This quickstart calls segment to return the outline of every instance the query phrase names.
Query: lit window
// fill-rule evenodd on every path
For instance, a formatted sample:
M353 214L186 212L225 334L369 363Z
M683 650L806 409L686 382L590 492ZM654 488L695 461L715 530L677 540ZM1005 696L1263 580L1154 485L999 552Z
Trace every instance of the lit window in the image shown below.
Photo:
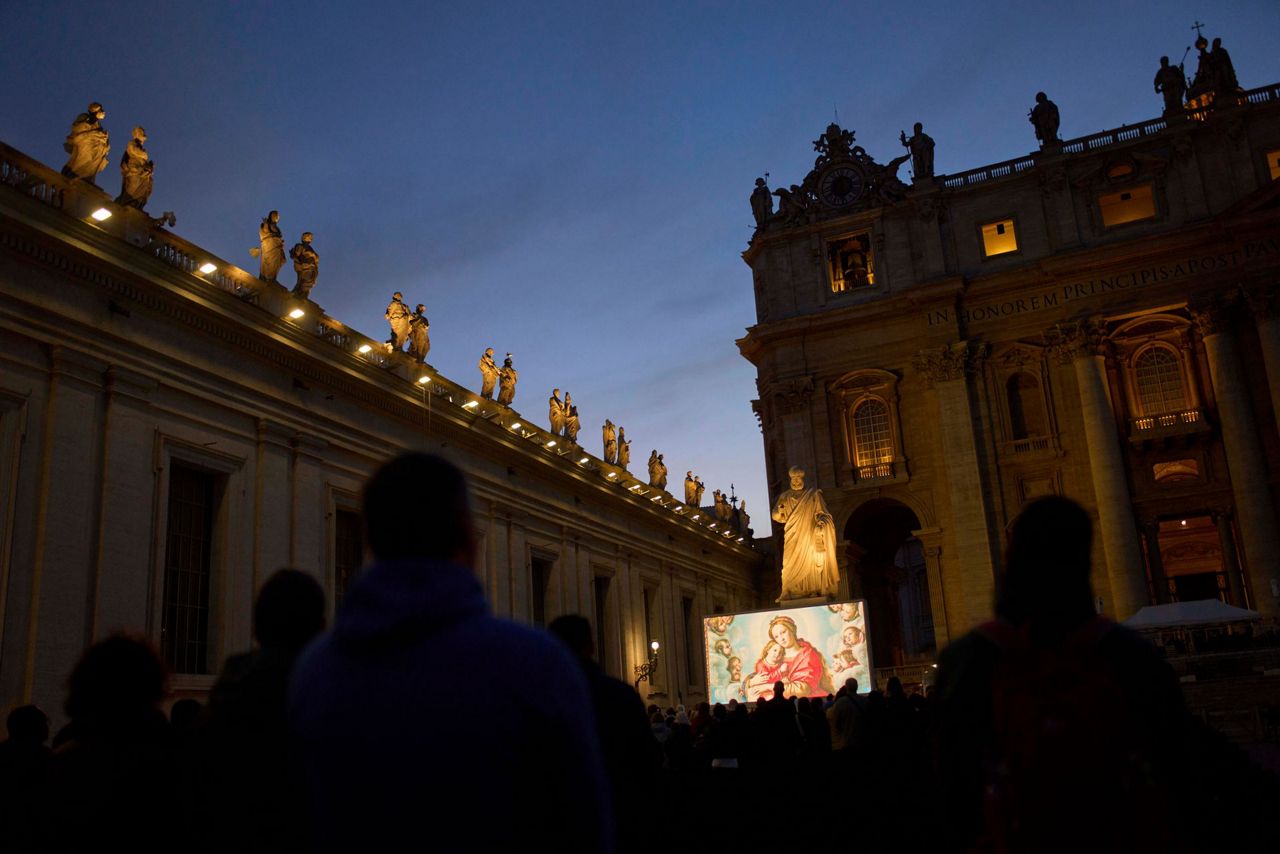
M828 242L827 248L829 277L833 293L841 293L857 288L875 284L875 274L869 237L866 233L844 237Z
M894 457L888 408L882 401L873 398L862 401L853 412L856 464L860 468L893 462Z
M1014 221L1010 218L982 225L981 230L983 244L984 256L990 257L1017 251L1018 245L1015 230Z
M1179 359L1171 350L1164 347L1154 346L1143 352L1135 361L1135 371L1139 401L1143 415L1149 416L1186 410L1186 404Z
M1267 152L1267 163L1271 180L1280 180L1280 149Z
M1142 220L1155 218L1156 212L1151 186L1147 184L1129 188L1121 191L1100 195L1098 201L1104 226L1109 227Z

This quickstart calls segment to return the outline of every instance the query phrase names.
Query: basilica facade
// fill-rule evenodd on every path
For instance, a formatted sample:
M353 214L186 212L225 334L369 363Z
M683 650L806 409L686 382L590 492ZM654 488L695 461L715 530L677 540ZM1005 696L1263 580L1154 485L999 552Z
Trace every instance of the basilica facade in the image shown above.
M0 708L33 701L57 717L71 669L85 646L116 630L139 632L153 640L170 666L176 696L203 696L225 657L251 646L251 602L266 576L283 565L309 571L322 583L334 607L365 561L358 501L363 482L383 461L406 450L445 454L469 474L480 543L477 571L496 614L539 626L572 611L591 619L605 670L631 682L640 666L650 671L640 690L665 704L706 698L701 616L756 607L761 557L747 533L661 489L504 406L324 314L314 302L246 272L166 229L166 223L0 144ZM449 689L501 697L503 689L478 675L476 684Z
M1064 142L1052 137L1029 156L952 175L932 175L933 144L919 128L911 141L914 181L896 177L904 156L882 166L835 124L814 143L819 158L803 182L772 192L782 204L777 212L762 180L751 200L759 226L743 257L751 270L758 319L738 345L758 370L758 402L772 499L787 488L789 467L800 466L824 492L835 521L842 578L852 596L865 597L878 671L917 677L943 644L991 615L1007 525L1027 500L1054 493L1080 501L1096 519L1093 586L1102 612L1122 620L1149 603L1214 598L1280 617L1280 435L1280 85L1221 99L1213 111L1187 111Z

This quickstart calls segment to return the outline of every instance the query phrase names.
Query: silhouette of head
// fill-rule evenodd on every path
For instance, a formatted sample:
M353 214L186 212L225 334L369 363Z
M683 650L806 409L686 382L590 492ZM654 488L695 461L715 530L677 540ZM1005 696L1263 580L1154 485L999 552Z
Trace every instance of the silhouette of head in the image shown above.
M1035 101L1038 103L1041 103L1047 100L1047 95L1043 92L1038 92L1035 97Z
M49 722L47 717L41 709L34 705L24 705L13 709L9 714L6 721L8 736L13 742L24 742L34 744L42 744L49 738Z
M469 565L473 562L475 546L466 477L455 465L438 456L417 453L403 455L385 464L366 485L363 496L363 509L366 541L373 555L382 560L412 558L451 560Z
M1221 46L1221 38L1215 38L1212 42L1212 49L1216 52Z
M1169 61L1168 56L1162 56L1160 59L1160 63L1162 67L1168 65Z
M580 657L589 659L594 656L594 641L590 622L584 617L577 614L567 614L555 618L547 627L548 632L559 639L573 652Z
M774 699L776 700L780 700L784 698L785 688L785 684L781 679L775 682L773 689Z
M166 673L164 665L150 644L143 640L121 634L107 638L88 648L81 657L70 677L66 711L73 720L88 719L118 719L136 716L156 709L165 692Z
M325 595L322 588L310 574L294 569L280 569L271 575L258 593L253 612L254 635L262 647L299 650L324 628Z
M849 694L856 694L858 689L858 682L856 678L851 677L845 680L844 686Z
M1088 621L1093 615L1093 597L1089 579L1092 541L1092 523L1086 511L1073 501L1055 495L1034 500L1026 505L1010 526L1005 571L996 605L997 615L1016 626L1029 622L1050 630L1070 628Z

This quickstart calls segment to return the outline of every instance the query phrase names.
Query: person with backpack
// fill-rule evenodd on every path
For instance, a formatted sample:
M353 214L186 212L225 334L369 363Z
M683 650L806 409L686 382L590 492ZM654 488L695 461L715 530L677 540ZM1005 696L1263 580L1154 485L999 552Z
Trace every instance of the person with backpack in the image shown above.
M996 601L996 617L951 644L940 655L936 687L938 706L935 747L943 813L939 829L942 849L998 852L1108 850L1177 852L1195 850L1187 744L1191 721L1174 674L1152 646L1135 633L1096 614L1089 577L1093 527L1086 510L1068 499L1052 496L1029 503L1011 525L1005 572Z

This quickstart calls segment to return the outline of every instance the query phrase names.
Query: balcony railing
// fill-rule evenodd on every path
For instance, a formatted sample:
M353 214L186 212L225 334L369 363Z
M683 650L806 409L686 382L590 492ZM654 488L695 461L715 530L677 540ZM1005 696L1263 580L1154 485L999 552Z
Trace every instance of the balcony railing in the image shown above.
M1132 440L1137 441L1165 436L1207 432L1210 428L1202 411L1197 408L1134 418L1130 420L1130 436Z
M1017 455L1049 450L1051 446L1051 438L1044 436L1033 436L1025 438L1013 440L1005 443L1003 447L1006 454Z
M859 482L876 480L886 480L896 478L895 464L892 462L878 463L857 466L856 469L857 478Z

